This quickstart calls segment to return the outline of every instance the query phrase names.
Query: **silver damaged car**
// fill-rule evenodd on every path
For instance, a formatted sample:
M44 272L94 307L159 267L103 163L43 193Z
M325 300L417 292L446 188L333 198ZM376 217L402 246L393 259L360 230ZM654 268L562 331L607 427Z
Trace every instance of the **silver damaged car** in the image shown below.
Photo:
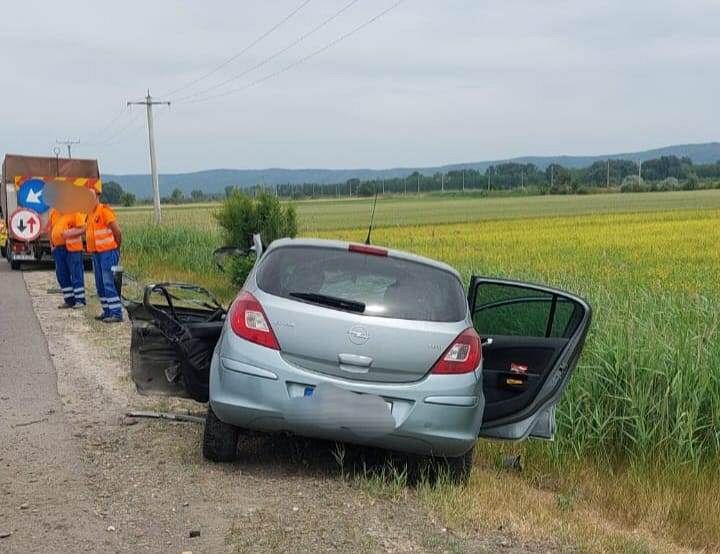
M275 240L258 258L242 289L227 312L209 292L191 285L163 283L146 286L142 300L126 302L132 321L132 372L139 391L190 397L208 404L202 454L215 462L234 461L243 431L283 432L443 458L452 470L467 475L477 437L517 440L533 437L552 439L555 431L555 408L577 364L591 320L591 307L578 296L548 287L509 280L472 276L467 292L457 271L448 265L412 254L363 244L311 239Z

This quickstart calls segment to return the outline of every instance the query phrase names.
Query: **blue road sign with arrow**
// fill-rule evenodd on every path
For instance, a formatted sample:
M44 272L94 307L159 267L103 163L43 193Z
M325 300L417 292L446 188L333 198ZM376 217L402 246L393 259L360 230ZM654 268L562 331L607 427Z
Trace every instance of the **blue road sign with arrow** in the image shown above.
M38 213L45 213L50 207L44 202L43 195L45 183L42 179L29 179L22 184L18 191L18 204L23 207L31 209Z

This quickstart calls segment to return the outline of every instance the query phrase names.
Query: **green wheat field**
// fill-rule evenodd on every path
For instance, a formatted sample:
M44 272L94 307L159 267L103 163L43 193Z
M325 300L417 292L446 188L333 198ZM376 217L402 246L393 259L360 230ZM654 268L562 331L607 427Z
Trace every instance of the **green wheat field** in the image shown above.
M580 495L586 502L602 504L619 524L646 528L686 546L713 549L720 547L720 323L720 190L688 192L491 198L469 195L379 198L373 243L437 258L456 267L467 281L472 274L536 281L567 289L588 298L594 309L594 320L580 364L558 411L558 430L555 442L518 445L483 444L478 453L478 469L463 496L446 493L442 502L431 495L429 502L461 524L471 524L473 510L459 510L456 503L467 502L467 494L480 499L488 492L482 483L487 471L496 476L492 460L506 452L522 452L530 469L519 478L530 486L565 495ZM161 228L151 225L151 209L134 208L118 211L125 236L123 260L126 270L145 281L176 280L204 284L228 302L237 291L213 265L211 251L222 243L213 215L216 205L166 207ZM363 241L372 200L296 202L300 235Z

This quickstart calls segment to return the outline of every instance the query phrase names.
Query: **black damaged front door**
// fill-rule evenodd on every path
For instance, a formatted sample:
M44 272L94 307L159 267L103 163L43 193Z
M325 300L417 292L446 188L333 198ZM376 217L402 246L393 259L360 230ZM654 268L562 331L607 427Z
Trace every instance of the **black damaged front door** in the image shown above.
M140 302L126 301L126 307L132 322L131 348L132 376L140 394L157 394L180 397L188 397L200 402L208 402L209 370L213 352L222 331L226 311L217 299L207 290L193 285L174 283L160 283L146 286Z

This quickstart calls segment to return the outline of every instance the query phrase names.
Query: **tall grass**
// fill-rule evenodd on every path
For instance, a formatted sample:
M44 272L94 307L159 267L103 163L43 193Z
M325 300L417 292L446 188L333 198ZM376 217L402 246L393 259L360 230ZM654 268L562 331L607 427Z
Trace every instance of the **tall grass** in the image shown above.
M165 266L174 268L187 270L201 274L215 271L212 255L215 245L220 245L220 238L216 232L203 231L178 225L161 227L148 225L146 226L132 227L126 231L123 252L125 258L129 260L141 270L146 271Z
M690 466L697 470L716 462L720 453L720 302L702 295L672 294L640 289L630 296L618 297L607 291L597 291L593 296L596 313L596 320L581 363L562 402L558 417L558 439L550 451L559 460L570 454L579 459L590 457L597 461L620 465L629 463L644 466Z
M551 481L572 492L580 481L591 496L602 501L631 522L642 521L655 530L665 530L683 543L720 547L720 419L720 209L697 209L620 214L502 219L502 212L482 222L440 225L431 224L377 228L372 242L425 255L455 265L467 281L474 274L543 282L582 294L594 307L594 320L580 364L558 408L556 442L509 447L526 453L535 469L526 477L536 483ZM147 276L179 278L205 284L228 300L236 291L213 265L210 253L221 241L215 227L185 224L180 216L173 225L157 229L141 222L128 221L124 251L126 265ZM310 232L304 234L357 241L364 237L363 228ZM482 446L483 455L507 451L507 447ZM330 210L331 202L324 202L328 220L335 223L338 215ZM687 533L694 526L703 528L692 536ZM412 212L407 221L417 221L417 212ZM313 225L321 228L326 224L318 220ZM396 225L407 223L399 216Z
M699 469L720 457L720 267L720 211L708 210L493 221L471 224L377 229L374 242L439 258L458 268L467 282L472 274L513 278L548 283L584 295L594 307L594 320L581 361L559 408L557 442L543 449L557 460L588 458L618 466L663 464L673 467L690 465ZM351 239L355 231L337 231L323 235Z

